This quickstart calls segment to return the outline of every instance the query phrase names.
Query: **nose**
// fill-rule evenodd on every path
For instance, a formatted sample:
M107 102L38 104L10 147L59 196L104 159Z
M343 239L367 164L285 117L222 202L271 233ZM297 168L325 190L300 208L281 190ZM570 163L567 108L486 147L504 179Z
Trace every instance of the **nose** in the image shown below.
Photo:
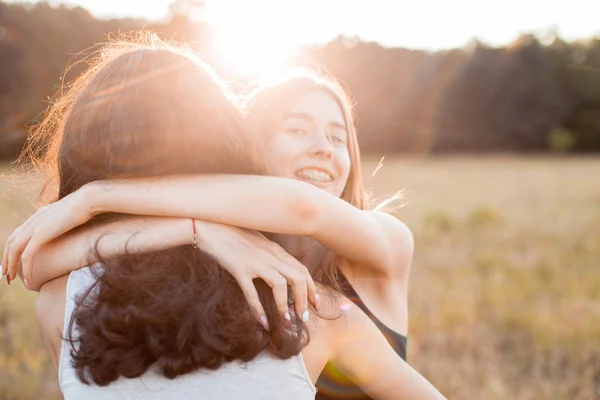
M310 151L311 155L318 157L330 158L332 155L332 146L327 134L321 134L316 136L314 142Z

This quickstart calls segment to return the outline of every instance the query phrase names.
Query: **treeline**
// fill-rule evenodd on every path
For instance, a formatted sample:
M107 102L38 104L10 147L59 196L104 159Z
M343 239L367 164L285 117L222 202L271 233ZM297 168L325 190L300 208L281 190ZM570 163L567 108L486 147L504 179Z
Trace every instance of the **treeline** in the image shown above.
M355 100L362 151L383 154L398 152L436 153L467 152L596 152L600 150L600 37L570 44L556 36L550 44L543 46L535 36L524 35L506 47L492 48L475 41L462 48L449 51L430 52L391 48L341 37L324 46L303 48L304 60L321 64L347 85ZM60 85L65 68L74 55L105 39L107 33L124 32L142 28L155 30L167 38L187 42L211 62L216 62L207 45L211 34L209 26L187 19L186 1L179 0L167 22L155 23L130 19L98 20L83 8L53 7L44 2L33 5L0 3L0 158L14 158L26 140L27 127L36 120ZM78 65L65 77L72 80L85 65Z

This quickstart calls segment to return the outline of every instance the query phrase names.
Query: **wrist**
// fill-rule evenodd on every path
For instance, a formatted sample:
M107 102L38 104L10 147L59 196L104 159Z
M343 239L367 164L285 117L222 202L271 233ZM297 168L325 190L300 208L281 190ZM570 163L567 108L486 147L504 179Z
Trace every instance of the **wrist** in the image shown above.
M91 204L91 199L94 199L95 195L94 196L95 189L90 184L86 184L78 190L72 194L74 197L75 207L75 215L83 216L85 220L88 220L99 213L95 212L96 206Z
M94 181L83 186L76 192L78 201L78 207L90 218L106 212L104 202L107 191L102 181Z
M199 249L198 244L198 239L197 235L196 222L194 218L190 218L192 225L192 244L193 248L197 250Z
M208 246L210 239L211 226L215 225L214 223L198 220L192 219L195 224L196 230L197 248L205 252L210 252L210 246ZM186 219L187 233L187 240L190 245L193 245L193 234L192 224L189 219Z

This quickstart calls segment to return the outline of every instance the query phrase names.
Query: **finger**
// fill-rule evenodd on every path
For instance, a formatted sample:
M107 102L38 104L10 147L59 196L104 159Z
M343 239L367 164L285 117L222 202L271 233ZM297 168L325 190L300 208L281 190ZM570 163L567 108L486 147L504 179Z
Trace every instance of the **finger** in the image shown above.
M8 250L10 246L8 240L7 242L4 249L2 261L1 266L1 274L2 276L6 275L6 274L8 270Z
M23 251L21 255L20 261L23 267L23 276L24 282L27 288L30 289L30 282L32 282L33 265L33 261L35 256L39 250L42 244L35 236L29 242L26 247ZM19 265L15 262L15 277L16 275L16 269Z
M30 240L30 235L25 234L16 239L11 245L9 250L8 265L8 271L7 273L11 281L15 279L16 274L16 270L18 263L21 258L23 252Z
M8 260L9 262L8 255L8 250L9 249L5 248L3 256L2 264L0 265L1 269L1 276L3 277L7 274L8 270Z
M294 304L297 316L306 322L308 319L308 309L307 288L305 276L297 270L291 268L287 267L281 267L278 271L286 278L288 283L291 285L294 295Z
M307 299L314 305L318 311L320 304L316 285L312 276L309 270L305 266L292 256L286 253L288 257L285 258L289 260L288 265L292 266L303 278L307 293L306 294Z
M17 275L19 275L22 277L24 285L28 290L32 290L31 287L30 281L28 281L25 277L23 270L23 267L21 261L19 261L17 267ZM20 275L19 273L20 270Z
M16 229L12 233L7 240L3 256L2 265L2 275L6 275L10 269L10 260L17 262L19 258L10 257L10 250L18 239L19 238L23 237L24 233L28 231L30 226L34 225L34 223L40 215L44 214L47 209L46 207L42 207L31 216L22 224Z
M23 278L23 282L26 288L29 290L31 289L32 274L33 262L33 256L29 254L29 250L25 250L22 254L20 263L22 267ZM17 267L18 269L18 264Z
M6 242L3 255L2 264L2 274L3 276L7 274L9 265L9 253L15 238L19 229L18 227L9 237Z
M316 285L312 277L308 268L282 248L280 247L281 251L275 250L273 254L279 259L304 275L306 281L307 295L309 301L312 302L316 309L319 310L320 303Z
M259 321L265 328L265 329L269 330L269 327L265 312L259 297L256 289L251 278L247 276L242 277L238 276L234 277L238 283L247 301L251 308L255 313Z
M280 274L277 270L271 268L261 267L259 272L257 269L256 276L261 278L272 288L275 302L280 313L286 320L291 320L288 303L288 291L286 278Z
M309 268L303 267L303 273L305 277L306 281L307 293L308 298L313 304L317 311L320 309L320 302L318 293L316 285L313 278L308 269Z

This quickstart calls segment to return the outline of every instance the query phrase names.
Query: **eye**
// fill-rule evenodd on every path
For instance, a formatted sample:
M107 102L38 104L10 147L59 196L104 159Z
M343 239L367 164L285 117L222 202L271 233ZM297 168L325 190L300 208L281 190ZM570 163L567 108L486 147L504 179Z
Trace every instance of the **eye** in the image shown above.
M334 133L329 135L329 141L333 144L344 144L344 146L346 142L345 135L342 135L338 133Z
M289 128L285 130L287 131L285 132L291 133L297 135L304 135L307 133L304 129L298 128Z
M341 144L345 145L347 140L347 134L345 130L337 127L333 127L335 128L330 129L328 133L328 136L330 143L335 144Z

